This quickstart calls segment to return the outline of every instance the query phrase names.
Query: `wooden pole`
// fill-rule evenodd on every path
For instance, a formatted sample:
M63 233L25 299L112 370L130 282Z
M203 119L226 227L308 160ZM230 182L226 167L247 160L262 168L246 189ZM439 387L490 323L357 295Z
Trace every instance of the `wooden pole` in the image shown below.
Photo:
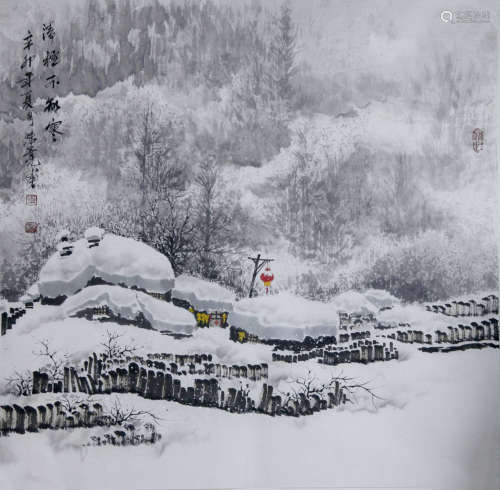
M248 257L248 259L253 261L254 263L254 270L253 272L250 286L249 297L250 299L253 295L255 282L255 280L259 271L263 268L265 264L274 260L275 259L266 258L262 258L261 260L261 254L258 254L257 257Z
M260 259L260 253L256 258L252 258L250 257L248 258L254 262L254 270L253 272L250 286L249 297L250 298L252 298L255 281L258 271L258 266Z

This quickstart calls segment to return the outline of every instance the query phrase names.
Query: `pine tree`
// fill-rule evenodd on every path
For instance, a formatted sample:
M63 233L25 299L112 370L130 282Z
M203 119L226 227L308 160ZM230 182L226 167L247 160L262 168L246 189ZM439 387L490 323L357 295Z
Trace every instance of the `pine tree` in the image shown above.
M277 102L283 104L283 108L286 114L290 110L293 93L293 79L296 72L295 58L296 50L296 29L292 19L292 12L289 4L282 4L280 11L280 15L275 19L274 24L276 32L271 42L270 49L270 74L271 98Z

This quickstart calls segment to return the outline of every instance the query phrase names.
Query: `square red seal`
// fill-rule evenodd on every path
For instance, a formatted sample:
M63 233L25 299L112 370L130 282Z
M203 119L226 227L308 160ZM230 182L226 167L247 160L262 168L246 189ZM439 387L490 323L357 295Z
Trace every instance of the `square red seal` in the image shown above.
M25 225L25 232L28 233L36 233L38 230L38 223L34 222L26 222Z
M473 130L472 135L472 142L473 150L477 153L478 153L483 149L484 143L484 131L478 128L477 128Z
M26 205L29 206L37 206L37 195L35 194L27 194L26 197Z

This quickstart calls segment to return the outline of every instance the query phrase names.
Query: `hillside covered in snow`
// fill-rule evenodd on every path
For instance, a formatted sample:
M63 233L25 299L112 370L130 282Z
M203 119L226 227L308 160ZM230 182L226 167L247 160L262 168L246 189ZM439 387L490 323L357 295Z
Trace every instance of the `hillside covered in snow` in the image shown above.
M7 376L0 383L0 450L11 458L1 474L2 489L39 488L39 480L27 483L24 476L26 456L21 448L29 446L31 456L47 463L35 472L48 487L88 489L103 484L112 489L130 485L166 486L248 484L269 482L268 476L240 471L256 455L285 469L285 474L271 474L272 481L280 485L300 481L321 485L334 479L347 485L364 483L390 485L411 481L440 489L467 488L473 478L495 479L494 452L481 446L476 453L481 465L467 476L459 473L469 456L441 457L456 450L457 438L474 441L479 429L484 444L492 445L500 430L494 411L500 395L497 389L491 389L498 349L498 297L492 294L461 302L470 308L446 311L436 305L406 304L383 290L347 291L326 302L308 300L285 291L236 301L231 292L216 283L185 275L171 279L166 257L130 267L130 254L123 254L123 264L116 257L106 270L109 277L120 277L119 284L88 284L74 294L70 283L60 304L45 304L32 285L24 303L2 302L2 334L0 338L0 371ZM172 284L171 296L138 290L135 281L162 267ZM50 256L52 282L67 285L68 268L55 269L53 263L81 252L88 259L88 249L80 245L68 256ZM178 458L181 447L212 476L201 479L187 469L185 457ZM469 427L479 412L489 427L480 424L457 435L456 426ZM227 322L199 322L199 314L218 317L228 312ZM47 471L49 465L59 465L62 457L67 473ZM290 448L290 437L309 457L297 459L297 447ZM112 236L115 242L125 241L131 251L142 244ZM363 457L362 471L353 472L352 461ZM380 470L389 458L395 468L390 474ZM90 251L103 246L108 235L102 235ZM446 412L446 424L436 414L436 405ZM83 240L60 242L59 250L73 243L83 244ZM213 475L212 468L226 468L224 476ZM136 464L139 457L141 469L147 468L146 480ZM314 474L302 480L304 467ZM424 465L416 472L416 457ZM107 469L105 475L97 469L104 463ZM363 434L352 441L353 430Z
M70 490L282 488L404 488L443 490L500 489L500 419L498 273L498 113L498 2L489 0L468 7L455 0L441 7L435 1L399 2L392 0L42 0L1 0L0 5L0 483L0 490Z

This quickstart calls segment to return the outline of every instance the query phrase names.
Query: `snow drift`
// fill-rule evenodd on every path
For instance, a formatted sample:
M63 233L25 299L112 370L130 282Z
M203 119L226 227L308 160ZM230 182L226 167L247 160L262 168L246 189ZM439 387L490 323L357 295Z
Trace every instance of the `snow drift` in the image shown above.
M45 297L54 298L62 295L69 296L85 287L92 277L101 277L104 281L114 284L122 284L128 287L135 287L152 292L165 293L174 287L174 275L170 262L166 257L147 245L129 238L122 237L107 233L97 247L89 248L87 239L81 239L72 243L73 251L71 255L62 257L59 252L53 254L41 270L38 284L40 294Z
M141 312L155 330L191 334L196 324L194 316L189 312L168 302L157 299L145 293L117 286L99 285L88 287L66 300L61 306L66 316L71 316L82 310L107 305L114 314L133 321Z
M235 294L231 291L216 283L205 280L185 274L182 274L175 279L175 287L172 291L172 298L187 301L197 310L203 310L232 311L235 300Z

